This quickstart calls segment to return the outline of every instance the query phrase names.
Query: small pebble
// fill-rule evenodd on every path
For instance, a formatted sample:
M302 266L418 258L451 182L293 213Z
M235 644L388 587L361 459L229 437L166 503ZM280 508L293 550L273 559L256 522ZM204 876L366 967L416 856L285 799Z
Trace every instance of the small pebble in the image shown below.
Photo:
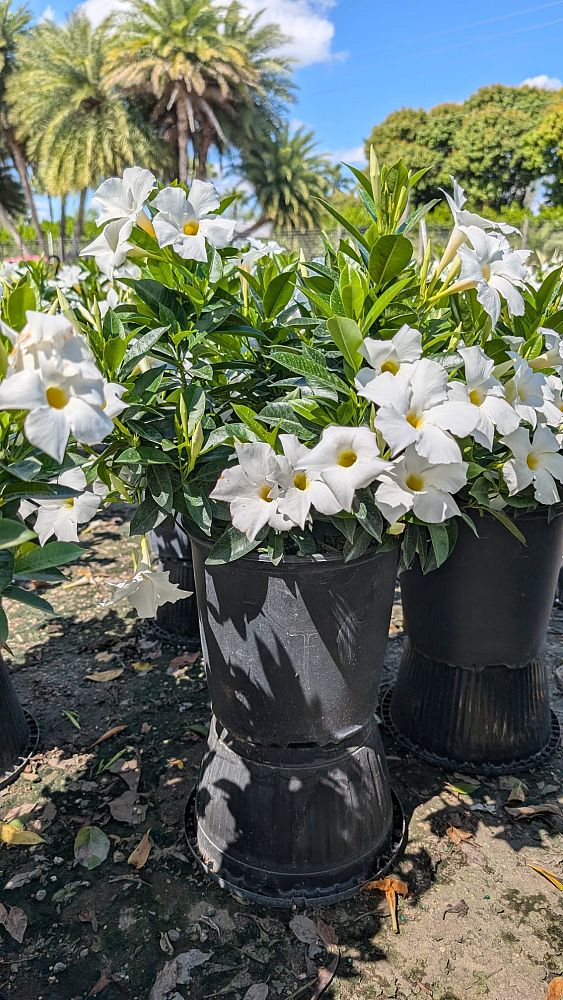
M125 855L122 851L116 850L113 854L113 861L116 863L121 863L121 862L125 861Z
M63 864L64 864L64 860L62 857L56 856L53 860L53 864L59 866Z
M66 964L61 962L57 962L53 967L53 973L57 974L63 972L67 969L67 965Z
M180 937L180 933L179 931L175 929L171 929L168 933L168 937L172 942L176 942L178 941Z
M84 959L88 956L89 952L88 948L82 948L79 953L80 957L80 958Z
M44 900L46 898L47 894L46 890L42 889L41 889L36 892L35 896L36 900L40 902Z

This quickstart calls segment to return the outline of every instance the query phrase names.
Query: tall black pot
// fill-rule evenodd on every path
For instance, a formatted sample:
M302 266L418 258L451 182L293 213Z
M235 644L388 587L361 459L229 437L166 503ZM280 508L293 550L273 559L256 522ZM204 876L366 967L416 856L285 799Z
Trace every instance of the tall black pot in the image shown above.
M195 798L196 847L210 874L243 895L280 906L319 900L332 901L352 894L369 878L388 864L397 846L397 808L392 795L382 746L374 717L396 579L397 552L371 553L345 565L340 558L285 558L277 567L255 554L225 566L205 566L209 546L192 538L195 574L205 661L214 716Z
M438 765L467 772L511 773L540 763L557 745L556 722L550 711L546 668L543 651L563 550L563 514L549 519L544 509L519 517L516 523L528 543L524 545L490 514L476 519L478 538L461 522L458 540L451 556L439 569L423 576L418 566L400 575L406 639L398 676L388 708L391 725L415 753Z
M0 655L0 789L14 780L25 766L36 747L39 736L36 722L21 706L5 662Z
M170 582L178 584L182 590L190 592L191 596L175 603L168 603L157 609L156 618L158 626L174 636L181 639L183 644L188 650L197 651L201 646L197 602L195 591L191 546L189 537L183 528L179 519L169 518L149 533L151 548L158 559L160 570L170 572Z

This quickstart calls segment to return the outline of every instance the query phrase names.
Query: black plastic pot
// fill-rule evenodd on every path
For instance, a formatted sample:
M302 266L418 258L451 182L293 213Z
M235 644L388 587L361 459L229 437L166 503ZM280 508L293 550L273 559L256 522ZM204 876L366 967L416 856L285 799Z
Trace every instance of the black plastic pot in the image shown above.
M36 748L39 736L38 726L32 716L23 709L19 701L5 662L0 656L0 789L12 782L25 767Z
M178 584L182 590L187 590L194 595L175 603L168 603L158 608L156 615L157 626L179 639L188 650L197 651L201 646L190 540L177 518L175 521L170 518L149 533L151 548L158 559L160 570L170 572L170 582Z
M388 708L391 725L413 751L433 763L460 771L500 773L526 769L543 760L557 746L556 720L550 711L547 679L543 650L563 553L563 514L548 521L547 513L540 511L517 518L517 526L527 539L525 547L491 514L475 520L479 539L464 524L460 524L458 541L451 555L441 568L424 576L417 566L400 575L406 638L402 661Z
M192 538L194 564L204 655L214 715L195 798L195 834L199 856L211 874L238 893L278 906L304 905L312 901L332 902L350 895L390 862L401 838L383 751L374 718L396 578L397 552L369 553L347 565L337 558L287 558L276 568L265 558L252 555L226 566L205 566L209 546Z

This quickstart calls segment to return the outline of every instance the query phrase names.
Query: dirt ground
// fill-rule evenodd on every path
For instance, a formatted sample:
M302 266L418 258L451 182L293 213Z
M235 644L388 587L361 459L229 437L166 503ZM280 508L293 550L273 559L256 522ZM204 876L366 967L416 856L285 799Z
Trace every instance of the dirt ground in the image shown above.
M0 997L12 1000L72 1000L99 996L103 1000L200 1000L218 996L233 1000L316 1000L326 982L325 1000L420 997L432 1000L545 1000L549 981L563 973L563 893L528 865L536 864L563 878L563 791L560 753L545 767L518 779L476 780L474 788L402 754L386 739L392 779L409 816L409 844L394 873L409 885L409 896L399 902L399 934L393 933L386 900L379 892L365 893L346 905L311 912L306 919L238 903L210 882L190 862L181 830L185 799L195 780L210 710L201 662L122 608L100 609L109 592L108 581L126 577L130 569L130 547L125 520L117 513L94 522L86 536L90 556L68 572L69 582L49 589L57 617L47 619L19 605L10 607L13 678L23 703L36 715L42 729L39 751L18 781L0 794L0 820L18 819L44 839L35 846L0 845ZM112 845L105 861L90 870L75 860L74 841L84 824L102 829ZM563 717L563 613L555 610L548 638L554 709ZM400 656L402 641L400 604L395 606L385 671L391 676ZM526 818L506 812L507 807L539 806Z

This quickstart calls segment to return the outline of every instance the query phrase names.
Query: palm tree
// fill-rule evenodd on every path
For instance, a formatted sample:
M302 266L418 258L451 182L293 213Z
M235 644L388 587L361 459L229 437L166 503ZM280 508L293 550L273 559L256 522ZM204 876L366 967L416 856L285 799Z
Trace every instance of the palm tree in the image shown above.
M284 124L281 129L263 138L245 151L241 159L241 173L253 186L262 213L260 219L248 232L252 231L269 220L276 230L293 230L319 228L323 210L316 197L326 197L331 186L330 178L334 168L328 158L315 152L316 144L313 133L300 128L291 135L288 124Z
M43 189L50 195L63 197L71 192L81 192L74 239L77 246L82 232L87 190L106 176L120 173L124 167L134 163L151 166L162 159L163 150L154 130L108 80L106 69L108 47L111 36L108 21L94 29L85 13L73 13L64 26L44 21L21 39L17 52L19 65L12 77L8 89L10 116L26 145Z
M28 250L16 227L14 219L24 213L26 204L22 188L12 173L11 165L5 151L0 150L0 224L10 235L18 247L23 251Z
M16 66L16 51L19 41L25 38L31 18L31 12L23 5L12 9L11 0L0 0L0 130L4 144L8 149L22 186L28 208L41 248L45 250L45 239L40 223L29 178L25 152L13 126L7 117L6 92L12 80Z
M209 151L213 145L221 151L228 143L224 122L231 122L231 132L241 106L260 99L267 103L269 85L271 94L289 94L287 61L272 55L271 50L282 43L283 37L274 26L258 27L255 19L243 13L237 2L224 9L210 0L129 0L124 14L116 19L115 45L111 54L111 79L128 93L151 94L155 102L153 115L170 144L176 148L177 176L183 182L188 181L188 142L193 148L193 174L205 178Z

